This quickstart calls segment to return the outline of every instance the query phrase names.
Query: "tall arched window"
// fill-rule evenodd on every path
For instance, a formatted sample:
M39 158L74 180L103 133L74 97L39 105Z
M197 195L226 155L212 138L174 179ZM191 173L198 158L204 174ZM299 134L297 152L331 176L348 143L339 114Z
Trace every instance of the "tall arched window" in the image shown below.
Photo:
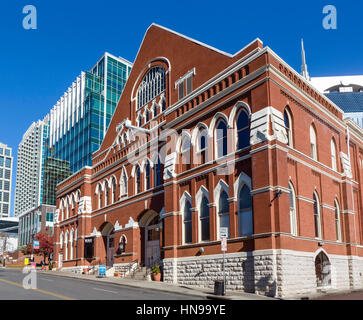
M98 186L98 208L100 209L102 206L102 188L100 184Z
M289 196L289 208L290 218L290 230L291 234L296 235L297 235L297 223L296 204L296 198L294 188L290 181L288 186L290 191Z
M109 186L107 181L106 180L104 184L105 192L105 206L109 205L108 204L109 196Z
M74 232L72 228L70 235L69 244L70 242L70 260L73 260L73 240Z
M192 243L192 220L191 203L188 201L186 201L184 207L183 217L184 231L184 243Z
M148 122L150 119L150 112L146 107L145 114L145 122Z
M144 77L139 86L137 93L137 108L139 108L151 101L161 93L165 90L165 70L162 66L157 66L150 69Z
M210 240L210 232L209 213L208 200L204 195L203 197L200 206L200 231L201 233L200 237L201 241L206 241Z
M239 236L245 236L252 235L253 233L253 220L252 199L249 188L247 185L243 185L239 192L238 199L238 232Z
M337 201L337 200L334 201L335 207L335 216L336 234L336 240L338 241L342 241L341 230L340 214L340 210L339 205Z
M157 163L154 166L154 181L155 179L154 184L155 186L159 186L161 183L161 164L159 156L157 159Z
M68 260L68 229L65 234L64 242L65 250L64 248L65 252L65 260Z
M237 133L237 148L238 150L249 146L250 144L250 134L249 123L249 119L248 115L244 109L242 109L238 116L236 121Z
M60 249L64 248L63 247L63 239L64 241L63 230L60 235Z
M319 199L316 193L317 192L314 192L313 197L313 202L314 218L315 236L317 238L322 238L321 233L321 225L320 210L320 206Z
M116 202L116 182L115 178L112 178L112 202L111 202L112 204Z
M120 185L120 195L123 196L127 195L128 189L128 181L126 171L124 167L122 170Z
M284 120L285 126L287 133L288 142L287 144L291 147L293 147L293 134L292 118L290 112L287 108L285 108L284 113Z
M141 173L140 168L138 165L136 168L136 181L135 190L136 194L140 193L141 191Z
M227 193L223 190L220 195L219 200L218 212L219 218L219 227L224 227L228 228L228 238L230 234L229 229L229 208L228 197ZM218 232L219 234L219 229Z
M207 161L208 161L207 157L208 153L208 144L207 146L208 140L208 131L204 128L200 128L198 131L197 143L197 147L198 153L200 157L200 163L203 164Z
M332 169L336 171L337 169L337 154L336 145L334 141L334 139L332 139L331 142L331 157L332 165Z
M150 169L150 164L148 160L145 165L145 190L149 190L151 188L151 184Z
M317 145L316 132L312 124L310 127L310 139L311 153L311 157L315 160L317 160Z
M227 126L226 124L222 119L218 124L216 128L216 132L215 136L216 138L217 158L219 158L225 156L227 153Z
M189 170L191 167L191 140L189 136L184 136L182 140L181 153L183 168L182 170Z

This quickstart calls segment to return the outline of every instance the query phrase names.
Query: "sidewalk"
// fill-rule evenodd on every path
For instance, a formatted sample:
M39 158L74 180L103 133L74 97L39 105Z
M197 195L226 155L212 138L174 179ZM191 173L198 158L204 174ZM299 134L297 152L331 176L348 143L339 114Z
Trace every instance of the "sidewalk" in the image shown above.
M188 286L177 284L172 284L154 281L146 281L113 277L103 277L99 278L95 275L86 275L63 271L44 271L37 269L37 272L56 276L60 276L80 279L103 282L126 286L156 290L172 293L203 297L209 299L232 300L276 300L276 299L255 294L247 293L240 291L231 291L227 290L225 296L218 296L214 295L214 290L209 288L203 288L192 286Z

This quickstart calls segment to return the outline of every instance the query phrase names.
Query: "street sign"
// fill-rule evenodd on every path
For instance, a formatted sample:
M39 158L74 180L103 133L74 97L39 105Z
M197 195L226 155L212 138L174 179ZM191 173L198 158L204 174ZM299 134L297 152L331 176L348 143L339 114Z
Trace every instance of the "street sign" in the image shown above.
M34 241L33 244L33 248L35 249L39 249L39 241Z
M99 276L106 276L106 266L104 265L99 265Z
M24 264L27 265L29 264L29 258L25 258L24 260Z
M222 238L221 241L221 251L227 251L227 238Z
M228 238L228 227L220 227L220 237L221 239L226 238Z

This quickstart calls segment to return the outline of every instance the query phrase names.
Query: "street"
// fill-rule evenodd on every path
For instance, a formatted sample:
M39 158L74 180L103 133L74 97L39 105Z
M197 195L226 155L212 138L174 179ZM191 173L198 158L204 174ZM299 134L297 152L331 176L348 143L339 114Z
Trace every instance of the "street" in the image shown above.
M20 269L0 269L0 300L201 300L202 298L180 294L166 293L159 291L147 289L134 288L126 286L111 284L79 279L69 278L47 274L37 273L37 289L24 289L22 283L27 274L23 274Z

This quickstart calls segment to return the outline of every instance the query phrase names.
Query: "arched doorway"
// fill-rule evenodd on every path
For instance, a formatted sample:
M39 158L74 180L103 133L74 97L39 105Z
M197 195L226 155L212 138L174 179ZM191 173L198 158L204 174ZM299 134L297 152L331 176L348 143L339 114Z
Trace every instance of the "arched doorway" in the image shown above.
M320 287L330 286L331 284L331 265L329 260L326 254L322 251L316 256L315 261L315 269L317 282L317 286Z
M140 220L139 224L142 235L141 239L143 239L142 244L143 248L142 263L146 266L151 267L160 260L160 237L162 226L162 222L158 213L152 210L150 210L144 214Z
M101 232L105 248L106 258L106 265L109 266L113 266L114 262L114 227L111 223L107 222L101 226Z

